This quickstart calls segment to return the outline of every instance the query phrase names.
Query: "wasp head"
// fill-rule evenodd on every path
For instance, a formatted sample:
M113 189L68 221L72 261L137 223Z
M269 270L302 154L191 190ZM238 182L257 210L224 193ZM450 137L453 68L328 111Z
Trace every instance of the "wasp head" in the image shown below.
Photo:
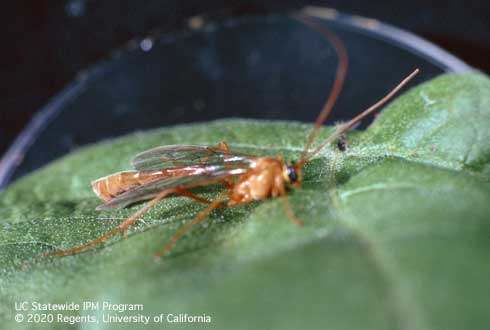
M284 165L283 166L283 177L286 182L290 184L294 187L299 187L301 184L301 167L296 165L293 161L292 163L288 163Z

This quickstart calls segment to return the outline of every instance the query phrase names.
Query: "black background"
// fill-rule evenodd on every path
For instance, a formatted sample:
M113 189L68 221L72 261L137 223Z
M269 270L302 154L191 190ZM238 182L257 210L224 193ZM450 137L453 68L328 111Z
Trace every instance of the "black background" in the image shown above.
M35 112L83 69L106 57L114 49L122 46L132 39L142 37L156 29L163 32L176 30L183 26L189 17L203 13L212 18L284 11L310 4L332 7L342 12L376 18L380 20L411 31L445 48L471 65L490 73L490 1L464 1L458 0L436 1L362 1L356 0L320 1L169 1L158 1L60 0L13 1L3 7L0 19L3 34L1 58L2 68L0 76L1 95L0 104L0 153L1 155Z

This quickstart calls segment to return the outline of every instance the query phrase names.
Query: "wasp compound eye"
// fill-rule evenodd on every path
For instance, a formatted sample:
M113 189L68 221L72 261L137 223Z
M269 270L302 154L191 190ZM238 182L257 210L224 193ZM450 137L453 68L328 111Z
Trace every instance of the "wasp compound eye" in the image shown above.
M292 182L296 182L298 180L298 176L295 169L290 165L288 165L287 168L286 172L288 177L291 183Z

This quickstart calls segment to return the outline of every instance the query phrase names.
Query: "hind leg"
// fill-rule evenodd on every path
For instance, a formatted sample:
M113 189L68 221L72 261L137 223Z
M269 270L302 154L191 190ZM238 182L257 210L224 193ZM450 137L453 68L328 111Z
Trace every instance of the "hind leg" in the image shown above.
M43 253L43 256L62 255L68 255L76 253L86 249L97 244L114 235L118 233L122 233L144 213L147 211L159 201L175 191L173 187L172 189L165 190L159 193L151 200L145 205L131 216L125 220L118 226L94 239L84 244L69 249Z

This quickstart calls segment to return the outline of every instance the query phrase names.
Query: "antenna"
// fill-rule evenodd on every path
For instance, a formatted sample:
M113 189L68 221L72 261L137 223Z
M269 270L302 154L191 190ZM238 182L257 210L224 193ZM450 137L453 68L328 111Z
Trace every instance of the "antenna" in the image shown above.
M412 73L405 78L393 89L385 96L376 103L353 118L346 123L339 126L335 132L330 136L313 151L302 159L304 162L312 158L316 154L325 146L349 129L358 122L371 113L380 107L384 104L391 98L402 88L419 73L419 69L415 69Z
M307 25L327 38L332 45L338 57L338 64L334 83L329 96L324 104L322 109L316 120L313 128L308 137L300 159L297 164L300 166L306 161L307 152L312 143L317 132L330 113L342 89L346 74L348 65L348 57L346 49L341 40L332 32L322 25L316 22L312 19L303 15L297 14L291 16L306 25Z

